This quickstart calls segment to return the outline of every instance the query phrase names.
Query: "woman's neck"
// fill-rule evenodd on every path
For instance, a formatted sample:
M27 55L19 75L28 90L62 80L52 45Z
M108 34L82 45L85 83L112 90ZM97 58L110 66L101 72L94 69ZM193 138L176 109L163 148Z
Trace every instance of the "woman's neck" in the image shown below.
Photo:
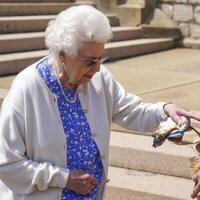
M76 88L77 85L70 82L68 77L67 74L66 74L64 69L63 66L58 66L58 62L53 58L51 56L48 61L51 66L53 71L54 71L54 73L62 86L66 87L64 88L72 89Z

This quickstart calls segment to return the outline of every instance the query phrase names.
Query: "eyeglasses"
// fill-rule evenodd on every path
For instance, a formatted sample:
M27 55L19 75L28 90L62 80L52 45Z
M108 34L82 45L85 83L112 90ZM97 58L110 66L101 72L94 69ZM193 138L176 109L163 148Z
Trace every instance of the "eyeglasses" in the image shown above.
M86 60L83 60L82 58L78 58L82 61L83 61L84 65L88 67L92 67L96 65L97 64L101 64L105 62L108 58L108 55L107 57L99 58L100 59L94 58Z

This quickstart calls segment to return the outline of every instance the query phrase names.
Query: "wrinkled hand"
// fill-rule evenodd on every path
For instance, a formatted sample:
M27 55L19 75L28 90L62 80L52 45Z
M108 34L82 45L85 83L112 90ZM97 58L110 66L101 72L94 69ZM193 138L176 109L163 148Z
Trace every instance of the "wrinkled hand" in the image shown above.
M172 120L176 122L177 124L181 124L182 120L181 122L181 116L183 116L187 118L189 121L191 118L196 120L199 121L200 121L200 116L194 113L193 113L189 110L178 107L176 104L173 104L169 103L171 104L166 104L164 107L164 109L167 115L172 118Z
M97 184L97 180L92 176L86 172L85 172L81 170L73 170L71 171L70 171L68 179L66 186L66 188L82 195L85 195L91 193L94 188Z
M196 175L193 175L192 179L195 183L195 185L193 189L193 191L191 195L191 197L192 199L197 198L197 200L200 200L200 175L198 174L194 174Z

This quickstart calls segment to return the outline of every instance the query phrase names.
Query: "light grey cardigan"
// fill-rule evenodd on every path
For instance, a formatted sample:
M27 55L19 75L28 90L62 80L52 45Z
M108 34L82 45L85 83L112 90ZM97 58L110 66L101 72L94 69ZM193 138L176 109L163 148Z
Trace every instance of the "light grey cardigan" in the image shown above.
M17 75L8 94L3 103L0 118L0 199L11 200L59 200L67 182L69 171L66 167L67 160L66 155L66 140L57 104L57 100L56 96L52 94L37 72L36 68L37 62ZM126 128L137 131L150 131L156 128L161 120L165 115L163 108L164 103L150 104L144 103L142 99L134 95L126 93L122 86L114 80L106 68L102 66L100 72L96 73L92 80L87 84L78 86L78 94L81 102L82 108L89 110L86 115L91 131L97 133L95 140L99 149L104 169L104 175L101 186L103 195L105 191L104 187L107 179L108 170L110 127L112 121Z

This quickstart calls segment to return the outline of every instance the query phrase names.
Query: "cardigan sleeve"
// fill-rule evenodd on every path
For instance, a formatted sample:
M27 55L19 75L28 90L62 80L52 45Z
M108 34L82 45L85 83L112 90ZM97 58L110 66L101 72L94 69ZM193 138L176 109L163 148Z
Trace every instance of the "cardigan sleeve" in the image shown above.
M26 146L24 136L24 120L22 116L13 109L14 108L9 107L2 110L0 117L0 178L3 183L11 190L17 194L29 194L36 190L46 190L51 187L65 188L69 174L69 170L61 167L52 165L51 163L47 161L37 162L33 161L26 156Z
M135 131L143 132L155 130L161 121L163 119L167 116L166 115L163 110L163 106L166 102L159 102L155 104L151 103L147 103L141 98L134 94L128 93L125 90L121 84L114 80L112 76L108 70L104 68L104 78L112 98L112 106L113 104L112 113L112 122L116 123L125 128Z

